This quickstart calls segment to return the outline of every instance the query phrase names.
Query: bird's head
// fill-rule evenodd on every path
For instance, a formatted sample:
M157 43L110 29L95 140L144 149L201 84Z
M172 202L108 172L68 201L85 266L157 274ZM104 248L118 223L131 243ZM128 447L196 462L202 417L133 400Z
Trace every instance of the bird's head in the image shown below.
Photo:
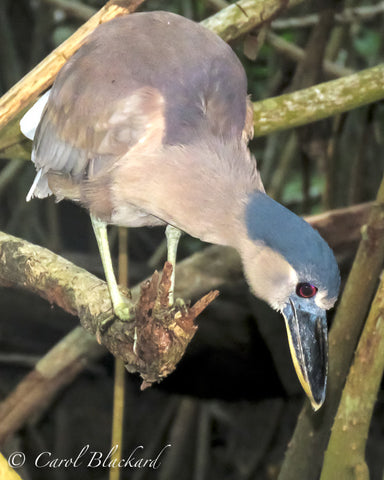
M244 218L246 233L244 242L239 249L243 260L245 273L254 294L269 303L271 307L281 312L285 319L290 349L294 365L301 384L309 398L314 409L319 409L325 398L327 375L327 354L328 348L326 310L332 307L337 299L340 283L339 269L332 250L317 232L306 222L262 192L255 192L248 197L245 209Z

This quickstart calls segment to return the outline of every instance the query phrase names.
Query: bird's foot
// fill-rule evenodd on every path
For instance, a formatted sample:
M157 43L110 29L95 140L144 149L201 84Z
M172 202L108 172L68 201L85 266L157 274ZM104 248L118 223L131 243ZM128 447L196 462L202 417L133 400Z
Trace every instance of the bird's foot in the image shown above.
M101 343L101 337L115 321L116 317L124 322L130 322L135 318L135 314L134 309L129 307L125 302L122 302L117 304L117 305L113 307L113 313L104 318L99 322L98 329L96 334L98 342Z
M113 306L113 310L116 317L123 321L131 321L135 318L134 311L132 308L130 308L128 304L124 302L122 302L115 305Z
M134 320L135 316L135 311L133 307L129 307L129 305L123 301L122 301L112 308L112 312L100 321L99 321L97 329L96 336L98 343L101 344L102 343L101 338L116 320L116 317L122 321L130 321Z
M108 328L112 325L117 318L123 321L130 321L134 320L135 316L135 312L133 307L131 307L125 302L122 299L121 302L116 305L113 305L112 313L102 320L99 325L99 329L101 334L105 333Z
M185 302L182 298L176 298L174 302L173 306L180 310L183 310L187 308L187 306Z

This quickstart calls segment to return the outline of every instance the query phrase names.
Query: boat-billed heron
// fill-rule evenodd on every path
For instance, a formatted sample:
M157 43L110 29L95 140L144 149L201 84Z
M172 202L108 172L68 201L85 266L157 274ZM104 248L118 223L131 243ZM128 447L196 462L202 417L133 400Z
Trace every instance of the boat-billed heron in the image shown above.
M134 227L149 225L169 225L170 260L174 257L178 229L204 241L234 247L240 254L248 282L254 294L282 313L285 319L291 353L298 377L314 408L319 408L324 401L327 375L327 331L326 310L334 305L339 291L339 270L333 254L327 244L309 224L266 195L255 161L246 146L253 132L252 106L247 96L247 83L244 69L232 49L217 36L198 24L174 14L163 12L131 14L98 26L82 46L61 69L51 90L22 120L22 130L34 140L32 158L38 172L27 198L55 195L58 201L64 198L74 200L89 210L100 247L115 313L122 318L128 318L124 302L119 293L110 263L106 232L106 224Z

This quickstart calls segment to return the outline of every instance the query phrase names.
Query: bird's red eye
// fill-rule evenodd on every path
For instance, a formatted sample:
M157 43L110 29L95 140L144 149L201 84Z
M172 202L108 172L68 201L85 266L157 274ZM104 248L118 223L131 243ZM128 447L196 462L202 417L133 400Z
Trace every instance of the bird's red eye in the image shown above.
M310 298L314 296L317 292L318 289L316 287L309 283L299 283L297 286L296 291L297 295L304 298Z

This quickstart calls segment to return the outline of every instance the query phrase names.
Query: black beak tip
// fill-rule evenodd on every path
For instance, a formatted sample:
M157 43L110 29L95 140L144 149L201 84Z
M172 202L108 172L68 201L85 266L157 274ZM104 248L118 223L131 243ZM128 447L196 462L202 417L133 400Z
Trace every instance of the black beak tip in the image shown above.
M328 349L327 326L325 311L315 306L305 308L301 305L296 303L296 305L291 301L289 306L282 312L285 318L292 359L300 382L311 403L313 410L316 411L324 404L325 398L327 379Z
M317 389L317 391L312 390L312 394L309 399L311 403L312 408L315 412L319 410L322 406L325 400L326 387L325 383L322 388Z

